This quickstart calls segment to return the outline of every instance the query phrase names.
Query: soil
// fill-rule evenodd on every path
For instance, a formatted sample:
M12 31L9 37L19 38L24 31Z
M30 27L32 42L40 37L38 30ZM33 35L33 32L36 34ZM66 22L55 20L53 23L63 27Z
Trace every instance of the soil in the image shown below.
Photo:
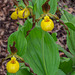
M13 5L14 7L14 5L12 1L13 0L0 0L0 61L1 63L2 59L6 57L9 53L7 51L7 44L8 38L12 33L16 31L18 27L17 20L13 20L10 18L11 14L14 10ZM54 30L51 32L49 33L57 32L57 43L61 45L61 46L67 50L68 50L66 42L66 34L67 34L64 28L64 27L54 20L55 26ZM61 9L65 9L66 10L70 13L74 15L75 15L75 0L60 0L58 3L61 8ZM6 67L6 62L5 60L2 64L1 66L0 64L0 75L6 75L6 70L5 65ZM20 23L23 24L23 21L19 20ZM61 56L65 54L64 53L60 53Z

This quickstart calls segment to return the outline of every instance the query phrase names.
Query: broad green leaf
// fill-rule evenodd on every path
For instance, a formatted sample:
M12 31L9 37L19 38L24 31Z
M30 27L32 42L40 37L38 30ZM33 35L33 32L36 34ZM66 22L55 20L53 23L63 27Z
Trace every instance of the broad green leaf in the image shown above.
M32 25L33 24L32 19L29 19L29 18L25 21L24 26L26 27L28 25Z
M72 71L72 60L70 58L62 57L61 60L60 66L59 67L63 72L67 74Z
M14 74L10 73L7 72L7 75L33 75L26 69L20 69L19 71Z
M60 1L58 0L57 0L58 2Z
M62 17L61 15L61 20L62 20L66 23L70 21L74 16L73 15L68 13L68 12L64 10Z
M27 35L27 31L28 31L32 28L32 24L31 21L30 21L27 19L24 24L25 25L20 25L19 23L19 27L18 30L22 31L25 37Z
M75 71L71 73L71 75L75 75Z
M20 7L21 7L25 8L25 4L24 4L23 0L17 0Z
M23 56L21 55L25 54L27 46L27 42L25 37L21 30L17 31L11 34L8 39L8 51L11 53L9 45L13 45L14 40L16 43L15 47L16 47L18 51L17 53L19 56Z
M69 23L65 23L69 28L75 31L75 27L74 24L67 22Z
M75 31L74 31L70 29L69 28L70 32L70 36L68 33L67 36L67 44L70 51L74 56L75 54Z
M75 27L75 16L70 20L70 24L71 22Z
M67 23L65 23L69 28L75 31L75 17L74 17Z
M57 0L50 0L49 4L50 6L50 13L55 14L55 13L57 9Z
M64 12L62 16L61 15L61 20L63 20L66 25L71 29L75 31L75 16L73 16L73 15L68 13L68 12L64 10Z
M33 6L34 4L33 8L33 12L36 16L36 18L39 18L42 13L43 15L42 6L46 1L47 0L32 0Z
M53 33L51 34L54 40L57 41L57 36L56 38L57 34L58 33Z
M37 27L33 29L29 34L26 39L27 39L27 49L26 53L23 57L25 61L26 62L31 65L29 66L33 69L34 73L36 73L38 75L55 75L56 71L57 72L59 65L60 59L58 49L56 44L54 40L51 36L51 35L46 32L45 33L42 29L41 31L41 28ZM44 33L44 38L42 34ZM44 41L41 40L45 39L44 40Z
M60 68L56 73L55 75L66 75Z
M21 30L24 34L26 36L27 35L27 31L29 31L32 27L32 23L28 20L26 20L23 27L22 26Z

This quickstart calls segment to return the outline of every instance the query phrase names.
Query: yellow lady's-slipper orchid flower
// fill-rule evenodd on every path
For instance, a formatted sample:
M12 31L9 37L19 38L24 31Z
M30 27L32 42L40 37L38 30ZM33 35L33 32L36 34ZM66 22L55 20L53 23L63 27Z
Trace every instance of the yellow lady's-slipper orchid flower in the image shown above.
M45 16L43 20L41 22L41 26L42 30L47 31L52 31L54 27L54 23L53 22L49 17L50 16Z
M14 12L11 14L11 18L15 20L18 19L18 12L20 11L19 8L16 8Z
M30 14L30 12L28 8L26 8L24 9L20 11L19 10L18 17L22 19L27 18Z
M19 69L19 63L16 59L15 57L12 57L10 61L6 64L6 68L9 73L16 73Z
M12 19L16 20L18 17L17 11L16 11L12 13L11 16Z

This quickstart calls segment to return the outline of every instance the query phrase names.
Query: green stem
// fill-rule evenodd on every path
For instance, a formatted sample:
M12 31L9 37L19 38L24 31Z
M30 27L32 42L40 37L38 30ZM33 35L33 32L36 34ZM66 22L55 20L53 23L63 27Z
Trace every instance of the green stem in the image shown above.
M47 72L45 62L44 51L44 31L42 31L42 51L43 59L44 67L46 75L47 75Z

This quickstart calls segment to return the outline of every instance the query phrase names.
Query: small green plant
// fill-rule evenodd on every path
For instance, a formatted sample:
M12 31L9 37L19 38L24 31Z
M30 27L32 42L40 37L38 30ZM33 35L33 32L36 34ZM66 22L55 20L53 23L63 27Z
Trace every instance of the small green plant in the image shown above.
M7 75L11 75L12 73L18 75L74 75L75 73L75 40L75 16L72 16L74 15L68 13L68 12L64 10L62 11L57 4L57 0L29 0L31 1L25 0L13 0L13 1L16 6L16 7L15 11L11 14L11 18L15 20L16 19L21 19L25 20L24 26L19 24L19 26L18 31L15 32L10 35L8 39L8 50L10 54L6 57L3 61L9 58L11 58L11 59L7 64ZM70 52L68 52L61 47L60 45L56 44L57 38L55 33L51 33L53 34L51 35L46 31L52 31L54 27L54 24L52 19L50 18L52 18L61 23L64 27L67 33L67 45L68 47ZM61 18L57 17L59 16L55 14L57 9L57 5L62 14ZM59 54L59 50L63 52L64 52L67 57L60 57ZM31 16L31 18L28 17ZM12 67L11 65L12 63Z

